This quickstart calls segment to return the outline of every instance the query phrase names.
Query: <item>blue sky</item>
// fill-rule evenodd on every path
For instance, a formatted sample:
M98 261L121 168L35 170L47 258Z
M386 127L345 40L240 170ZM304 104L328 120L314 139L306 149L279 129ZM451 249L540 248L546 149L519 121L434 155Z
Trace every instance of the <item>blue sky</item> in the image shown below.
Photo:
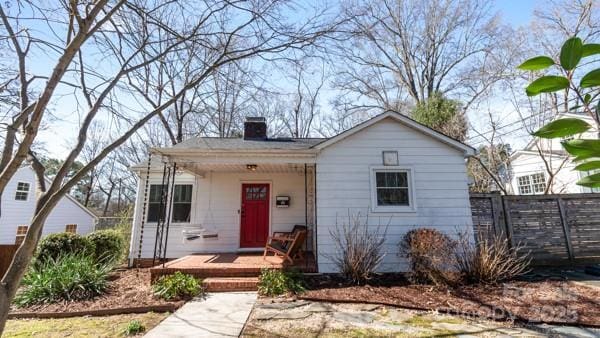
M68 148L67 144L72 143L76 135L76 131L82 117L72 114L76 111L73 107L74 103L72 99L63 100L59 105L58 110L62 110L68 118L59 121L55 121L48 129L41 131L39 140L44 143L44 147L50 156L60 158L65 156ZM493 6L494 10L499 12L503 22L516 27L528 25L532 18L534 9L544 4L543 0L495 0ZM45 68L45 63L40 63L31 67L37 72L41 66ZM50 63L55 63L53 58L47 57ZM323 109L328 110L327 105ZM68 132L72 130L72 133Z
M533 12L537 5L541 5L545 2L541 0L496 0L494 3L494 7L498 10L503 17L504 21L516 27L528 24L532 17Z

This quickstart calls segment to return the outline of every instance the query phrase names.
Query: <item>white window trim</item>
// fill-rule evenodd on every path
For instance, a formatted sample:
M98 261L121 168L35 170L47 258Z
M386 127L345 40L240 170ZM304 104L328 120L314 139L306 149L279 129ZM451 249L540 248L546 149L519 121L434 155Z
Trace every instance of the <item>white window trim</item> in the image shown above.
M195 217L196 209L195 211L196 199L196 188L197 186L195 180L182 180L180 181L176 181L174 185L192 185L192 198L190 214L190 222L173 222L173 216L171 212L170 226L189 226L195 224ZM148 211L147 209L144 215L141 216L146 219L144 219L145 224L152 226L157 226L159 222L148 221ZM148 191L149 194L151 184L160 186L163 183L160 181L155 181L153 180L149 182ZM167 201L171 201L171 184L168 184L169 189L167 192ZM165 211L167 217L170 212L169 208L168 207ZM148 195L147 208L148 209L149 205L149 197Z
M169 210L171 220L170 224L173 225L188 225L192 224L194 207L196 188L194 183L188 182L177 182L173 185L177 186L178 185L191 185L192 187L192 194L190 204L190 220L187 222L176 222L173 220L174 214L173 215L173 210ZM174 196L169 196L171 202L170 205L171 209L173 209L175 203L174 200ZM174 190L173 188L173 192L174 194Z
M29 200L29 197L31 188L31 184L30 182L18 181L14 196L14 200L20 202L25 202ZM25 193L26 193L26 197L23 201L23 199L17 199L16 196L18 192ZM28 189L26 190L18 190L19 184L27 184Z
M417 208L414 177L414 170L412 167L404 166L370 166L370 179L371 201L371 211L375 213L412 213L416 212ZM377 206L377 199L376 173L379 172L406 172L408 177L409 205L407 206Z
M519 195L542 195L543 191L539 192L534 188L541 183L534 183L534 176L540 174L543 176L544 182L544 189L546 189L548 182L546 176L544 172L540 171L540 172L525 173L515 177L516 183L516 190ZM527 178L528 184L522 185L520 183L521 178ZM526 187L530 191L527 193L521 192L522 187Z

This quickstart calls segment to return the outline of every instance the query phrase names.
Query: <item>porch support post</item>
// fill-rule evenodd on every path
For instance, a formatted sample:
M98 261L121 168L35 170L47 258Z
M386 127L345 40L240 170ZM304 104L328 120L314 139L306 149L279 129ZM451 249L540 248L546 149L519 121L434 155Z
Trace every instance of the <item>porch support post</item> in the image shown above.
M159 203L157 220L156 229L154 250L153 257L152 265L154 266L156 261L157 255L157 250L160 258L160 247L162 244L162 230L161 225L164 225L164 209L166 201L165 200L165 182L169 180L165 180L167 173L167 164L168 163L164 162L163 167L163 173L160 190L161 194Z
M317 273L319 269L318 260L318 223L317 218L318 220L317 205L318 198L317 191L317 165L315 162L312 166L312 179L313 199L312 204L313 202L313 226L314 230L313 241L313 254L315 261L315 265Z
M167 251L169 231L172 214L174 195L175 177L177 165L174 161L172 168L172 172L170 193L168 209L169 210L168 215L166 222L166 231L164 243L164 248L162 260L163 269L164 267L167 256Z
M307 169L307 165L305 162L304 167L304 180L305 208L305 224L308 228L309 227L308 218L308 190ZM306 253L308 246L308 244L306 240L304 242L304 250Z

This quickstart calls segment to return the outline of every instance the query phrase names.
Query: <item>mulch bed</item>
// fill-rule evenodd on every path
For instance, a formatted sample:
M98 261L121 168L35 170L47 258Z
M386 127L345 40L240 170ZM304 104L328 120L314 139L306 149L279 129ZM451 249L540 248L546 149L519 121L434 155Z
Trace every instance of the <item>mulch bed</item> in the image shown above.
M51 314L61 317L69 316L67 314L78 315L103 315L107 314L145 312L162 309L175 309L183 305L184 301L167 301L153 297L150 281L150 272L146 269L127 269L113 272L109 285L109 289L107 293L90 300L36 305L22 308L18 308L13 305L11 308L10 317L16 317L29 316L29 314L37 314L43 317L54 316Z
M412 285L401 276L395 275L386 277L364 286L347 286L339 279L329 276L317 276L307 280L309 290L298 297L302 299L333 302L353 302L383 304L421 310L432 310L471 317L482 317L497 320L510 320L529 323L572 324L600 327L600 289L562 280L513 281L494 286L486 285L475 285L455 287L445 287L425 285Z

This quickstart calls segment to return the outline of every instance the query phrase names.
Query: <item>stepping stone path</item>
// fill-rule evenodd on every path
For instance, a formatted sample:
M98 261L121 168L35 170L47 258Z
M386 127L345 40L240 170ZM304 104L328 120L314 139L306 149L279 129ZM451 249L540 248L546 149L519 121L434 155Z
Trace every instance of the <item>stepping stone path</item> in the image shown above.
M307 306L306 311L309 312L315 313L320 312L330 312L334 311L333 307L332 306L325 303L315 302Z
M595 338L600 337L600 329L585 328L564 326L544 325L540 325L539 328L540 328L549 334L553 334L555 336L574 338Z
M260 299L255 306L242 336L263 336L268 331L269 335L292 336L312 336L327 333L337 337L352 333L359 336L392 336L396 335L409 336L453 336L465 338L472 337L529 337L566 336L579 338L600 337L600 331L570 327L544 326L534 326L530 328L512 326L508 323L489 321L483 319L463 318L455 316L403 309L373 304L340 304L299 300L262 303Z
M353 324L369 324L373 322L375 318L375 314L368 312L349 313L347 312L334 312L332 317L336 320L347 322Z
M263 309L267 309L286 310L300 307L309 304L309 301L297 300L296 301L284 302L269 303L257 305L256 307L259 308Z
M311 313L303 311L300 311L296 312L281 312L277 314L272 318L277 319L289 319L293 320L298 319L303 319L308 317L312 314Z

